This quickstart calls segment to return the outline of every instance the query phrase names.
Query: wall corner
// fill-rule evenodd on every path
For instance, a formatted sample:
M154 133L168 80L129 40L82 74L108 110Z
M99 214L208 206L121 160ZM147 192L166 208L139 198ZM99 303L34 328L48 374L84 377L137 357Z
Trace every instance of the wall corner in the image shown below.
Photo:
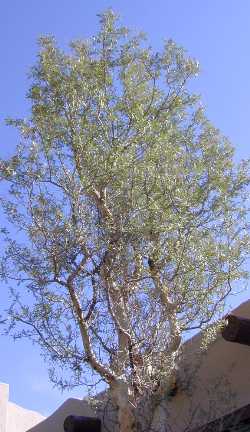
M9 395L9 385L4 383L0 383L0 432L6 432L7 418L7 414Z

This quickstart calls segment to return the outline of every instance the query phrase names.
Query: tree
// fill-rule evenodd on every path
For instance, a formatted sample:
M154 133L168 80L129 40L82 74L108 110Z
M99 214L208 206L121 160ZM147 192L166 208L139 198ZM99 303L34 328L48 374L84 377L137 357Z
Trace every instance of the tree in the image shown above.
M150 394L155 401L170 390L178 367L182 335L193 329L205 328L219 313L235 282L246 276L243 266L250 245L247 223L246 190L249 180L248 163L244 162L238 165L234 163L232 146L206 119L197 97L188 90L189 79L198 73L198 64L170 39L159 54L147 46L143 35L135 36L120 24L110 10L100 15L100 30L94 39L72 42L70 53L62 52L51 37L41 37L38 59L31 72L31 84L28 95L31 106L30 118L26 120L9 120L9 124L19 128L22 140L11 160L1 160L1 178L10 184L9 193L1 201L7 219L17 230L12 237L6 227L2 230L6 243L6 251L2 258L1 271L3 279L17 282L21 290L12 289L13 302L9 310L9 331L17 337L29 337L40 346L50 365L50 378L63 388L78 385L91 386L100 379L109 386L113 402L117 407L121 432L140 428L135 421L137 409L145 396Z

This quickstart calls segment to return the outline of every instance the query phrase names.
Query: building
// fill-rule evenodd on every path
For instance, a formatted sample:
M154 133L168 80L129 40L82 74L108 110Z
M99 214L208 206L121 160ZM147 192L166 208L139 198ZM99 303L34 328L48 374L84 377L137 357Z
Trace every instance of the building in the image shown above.
M23 408L9 401L9 385L7 384L0 383L0 432L25 432L32 427L37 424L44 420L44 416L36 412L29 410Z
M250 346L240 343L235 343L225 340L220 333L205 353L200 350L202 336L198 334L185 343L183 353L183 362L177 382L176 390L172 395L168 394L155 414L154 427L156 431L187 432L207 432L250 431ZM45 419L40 414L23 409L8 401L8 388L7 384L0 384L0 432L63 432L63 424L65 417L71 414L94 417L96 415L86 400L69 399L50 416ZM250 301L246 301L233 311L231 315L250 319Z

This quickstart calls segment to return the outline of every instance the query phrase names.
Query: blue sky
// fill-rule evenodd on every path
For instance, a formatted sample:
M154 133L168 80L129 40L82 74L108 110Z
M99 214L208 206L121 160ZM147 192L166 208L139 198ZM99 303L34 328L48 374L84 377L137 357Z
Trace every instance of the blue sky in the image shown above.
M0 36L0 51L1 55L0 84L1 103L0 114L0 157L10 155L18 142L18 137L15 131L4 126L4 117L22 117L27 115L28 107L25 97L28 86L27 73L35 61L37 49L36 40L41 34L54 34L61 46L66 46L70 40L88 37L96 31L98 22L96 14L111 6L120 15L124 24L137 30L142 30L147 33L151 45L156 49L160 49L164 39L171 38L186 48L190 55L197 58L201 65L201 75L193 84L195 91L201 94L209 118L234 144L236 151L236 159L249 158L250 122L250 0L132 0L90 0L2 0L0 8L1 17ZM0 337L0 381L10 383L10 397L12 401L27 408L36 410L46 415L54 411L56 407L68 397L68 393L61 394L58 390L53 389L49 381L46 368L38 350L27 341L14 342L6 337ZM249 297L249 293L245 292L230 300L232 307ZM8 297L0 286L0 307L7 305ZM71 392L70 396L83 397L83 390Z

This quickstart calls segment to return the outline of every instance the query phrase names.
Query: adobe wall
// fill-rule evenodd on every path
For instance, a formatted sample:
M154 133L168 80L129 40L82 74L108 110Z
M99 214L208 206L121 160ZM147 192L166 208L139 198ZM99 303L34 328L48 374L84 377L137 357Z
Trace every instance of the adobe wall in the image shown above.
M216 340L209 348L204 356L199 356L201 341L200 335L197 335L185 344L186 358L186 367L180 373L184 383L190 377L190 384L186 387L181 388L174 398L170 401L163 401L162 406L158 411L155 420L156 430L160 432L169 424L171 432L181 432L188 428L192 429L196 426L200 426L227 414L250 403L250 347L239 344L225 341L220 334ZM248 318L250 318L250 301L247 301L234 310L232 314Z
M8 384L0 383L0 432L8 432L6 431L7 417L7 408L9 396L9 386Z
M7 417L7 423L6 432L25 432L32 427L39 423L45 419L45 417L35 411L27 410L11 402L8 402Z
M27 432L63 432L63 424L66 417L70 415L76 415L83 416L96 417L94 412L86 401L77 399L70 398L63 403L52 415L45 419L40 423L28 430Z
M0 383L0 432L25 432L32 427L37 424L41 422L45 417L38 413L33 411L27 410L9 401L9 385L4 383Z

